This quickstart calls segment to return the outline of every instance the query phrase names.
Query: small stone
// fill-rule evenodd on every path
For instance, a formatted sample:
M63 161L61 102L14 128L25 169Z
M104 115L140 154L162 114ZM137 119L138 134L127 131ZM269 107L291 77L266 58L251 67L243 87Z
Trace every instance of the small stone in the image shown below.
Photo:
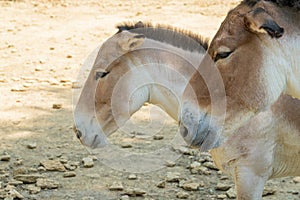
M39 187L37 187L33 185L28 185L28 187L26 188L29 192L31 194L36 194L40 192L41 190L41 188Z
M37 178L36 186L41 188L42 189L55 189L59 187L59 183L56 181L49 179L43 178L39 178L38 180Z
M53 104L52 107L54 109L61 109L62 108L62 104Z
M118 182L114 182L109 188L109 190L114 191L122 191L124 188L122 184L123 183Z
M46 63L45 59L40 59L39 62L41 64L45 64Z
M70 55L67 55L66 58L72 58L74 56Z
M66 171L66 170L63 164L58 160L47 160L45 161L41 161L41 165L44 166L47 171L58 171L62 172Z
M236 193L234 188L230 188L226 193L227 197L231 199L235 199L236 197Z
M122 195L120 198L120 200L130 200L129 196L127 195Z
M164 181L160 181L156 186L159 188L165 188L166 184L166 182Z
M36 183L37 181L37 179L43 178L43 176L39 174L21 174L14 176L14 179L20 181L21 181L25 184Z
M160 140L164 139L164 136L160 135L154 135L153 138L155 140Z
M265 196L274 195L276 191L276 190L271 188L265 188L263 192L263 195L261 196Z
M196 161L194 161L190 166L191 169L196 169L200 167L201 165L202 164Z
M227 185L220 183L219 182L215 188L215 190L224 191L226 191L230 189L232 187L229 185Z
M198 183L187 183L183 184L183 189L189 191L197 191L200 186L200 184Z
M293 182L296 183L300 183L300 177L298 177L300 176L293 178Z
M10 185L11 185L15 186L23 184L23 182L21 181L16 180L12 180L7 183Z
M134 189L129 189L124 192L124 193L122 194L127 195L131 197L142 196L144 196L146 193L147 192L139 188L132 188Z
M6 162L10 161L11 157L10 155L1 155L0 157L0 161L5 161Z
M219 194L218 196L217 194L217 199L226 199L227 196L224 194Z
M177 164L175 162L171 161L166 161L165 165L168 167L173 167Z
M175 171L175 173L169 172L167 174L166 181L169 182L180 182L178 181L182 178L180 178L180 173L176 173Z
M31 143L27 144L27 148L30 149L35 149L37 147L37 143L33 142L35 143Z
M87 157L82 159L83 167L88 168L94 167L94 162L92 158L91 157Z
M10 190L9 188L8 195L8 199L24 199L24 196L23 196L16 190L12 188ZM6 198L3 200L6 200L7 196Z
M13 92L24 92L27 90L23 87L15 87L10 90Z
M206 162L202 164L204 165L203 166L207 167L209 169L215 170L219 170L215 165L213 162Z
M38 71L43 71L43 68L39 66L38 65L35 69L35 71L40 72Z
M77 176L76 175L76 173L71 171L69 172L65 172L63 175L63 177L68 178Z
M176 196L177 198L181 199L185 199L189 198L189 194L187 192L181 191L177 193Z
M124 148L130 148L134 147L130 144L126 143L125 144L121 144L121 147Z
M128 177L129 180L136 180L137 178L138 177L134 174L130 174Z
M71 88L74 89L78 89L82 88L82 85L78 82L72 82Z

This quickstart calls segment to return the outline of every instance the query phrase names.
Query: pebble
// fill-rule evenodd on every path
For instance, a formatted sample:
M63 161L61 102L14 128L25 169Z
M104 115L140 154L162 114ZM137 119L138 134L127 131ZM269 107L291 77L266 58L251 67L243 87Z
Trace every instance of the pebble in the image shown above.
M37 143L33 142L35 143L31 143L27 144L27 148L30 149L35 149L37 147Z
M41 188L34 185L28 185L28 187L26 188L29 192L31 194L36 194L40 192L41 190Z
M224 194L219 194L218 196L217 194L217 199L226 199L227 196Z
M186 183L185 184L184 183L182 187L184 190L191 191L197 191L200 186L200 184L198 183Z
M180 173L176 172L168 172L166 177L166 181L169 182L180 182L178 181L182 178L180 178Z
M218 183L216 187L215 186L215 190L224 191L226 191L230 189L231 187L232 186L228 185L222 183Z
M160 140L164 139L164 136L160 135L154 135L153 138L155 140Z
M134 188L132 189L128 189L122 194L127 195L131 197L142 196L144 196L146 193L147 192L139 188Z
M37 178L36 186L41 188L42 189L55 189L59 187L59 183L56 181L49 179L43 178L39 178L38 180Z
M202 164L204 165L203 166L207 167L209 169L215 170L219 170L215 165L213 162L206 162Z
M230 188L226 193L227 197L230 199L235 199L236 197L236 192L234 188Z
M53 104L52 107L54 109L61 109L62 108L62 104Z
M41 161L40 164L48 171L58 171L62 172L66 171L66 170L63 164L58 160L48 160L44 161Z
M164 181L160 181L156 186L159 188L165 188L166 184L166 182Z
M130 174L128 177L129 180L136 180L137 178L138 177L134 174Z
M114 182L109 188L109 190L114 191L120 191L124 190L124 188L121 182Z
M189 194L187 192L181 191L177 193L176 196L177 198L182 199L188 199L189 198Z
M293 177L293 182L296 183L300 183L300 177L295 177L294 179Z
M11 88L11 92L24 92L27 90L23 87L13 87L15 88Z
M1 155L0 157L0 161L5 161L6 162L10 161L11 157L10 155Z
M91 157L87 157L82 159L83 167L88 168L94 167L94 162L92 158Z
M196 161L195 160L192 164L191 162L190 168L192 169L196 169L200 167L201 165L202 164Z
M16 180L12 180L7 183L10 185L11 185L15 186L23 184L23 182L21 181Z
M168 167L173 167L177 164L175 162L171 161L166 161L165 165Z
M3 200L9 199L13 199L11 200L16 199L24 199L24 196L19 193L18 191L13 188L9 188L7 193L10 194Z
M36 180L44 177L44 176L40 174L21 174L14 176L14 179L20 181L21 181L25 184L35 183L38 181Z
M276 191L275 189L269 188L265 188L263 192L263 195L262 196L274 195Z
M65 172L63 175L63 177L68 178L77 176L76 175L76 173L71 171L69 172Z
M130 200L129 196L127 195L122 195L120 198L120 200Z
M121 147L124 148L132 148L133 146L132 145L127 143L128 144L121 144Z

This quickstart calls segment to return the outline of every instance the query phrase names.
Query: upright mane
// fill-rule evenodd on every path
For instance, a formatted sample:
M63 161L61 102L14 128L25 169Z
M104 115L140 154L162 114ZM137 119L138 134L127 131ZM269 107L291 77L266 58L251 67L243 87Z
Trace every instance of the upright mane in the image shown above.
M264 0L265 1L269 1L274 3L281 7L289 7L294 8L298 10L300 10L300 0ZM258 2L263 0L244 0L243 1L243 3L245 3L251 7L255 5Z
M208 47L208 39L200 35L193 33L190 31L182 29L167 25L162 25L160 24L154 25L150 23L144 23L140 21L136 23L129 22L125 22L118 25L115 27L119 29L117 33L124 31L128 31L145 35L147 38L166 43L182 49L192 51L190 52L196 51L202 53L206 51Z

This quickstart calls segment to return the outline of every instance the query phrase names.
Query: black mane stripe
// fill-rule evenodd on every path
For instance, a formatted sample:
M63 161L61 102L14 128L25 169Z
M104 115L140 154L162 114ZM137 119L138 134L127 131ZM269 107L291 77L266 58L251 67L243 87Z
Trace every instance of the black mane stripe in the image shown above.
M193 33L190 31L182 29L167 25L162 25L160 24L154 25L150 23L136 22L138 23L127 22L123 22L125 23L119 24L115 27L119 29L117 33L119 33L126 30L135 33L139 33L145 35L147 38L162 42L184 49L184 50L195 51L202 53L206 51L208 47L208 39L200 35Z

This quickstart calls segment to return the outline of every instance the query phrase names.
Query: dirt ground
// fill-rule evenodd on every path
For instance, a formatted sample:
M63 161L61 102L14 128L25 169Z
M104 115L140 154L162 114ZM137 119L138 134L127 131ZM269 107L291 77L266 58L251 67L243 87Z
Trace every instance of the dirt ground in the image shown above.
M74 90L71 85L76 79L85 60L92 51L116 31L115 24L125 21L139 20L167 24L188 29L208 37L214 34L228 10L236 4L237 0L222 1L218 0L165 0L161 1L151 0L147 1L131 0L126 1L118 0L34 0L12 1L0 0L0 106L0 199L11 199L19 197L25 199L69 199L80 200L153 199L157 200L174 199L225 199L234 198L232 180L214 168L208 155L183 147L173 148L174 152L180 152L184 154L174 161L170 161L161 169L145 173L134 173L127 169L116 169L100 161L101 157L93 155L78 141L72 130L72 97ZM159 110L149 104L131 118L138 125L154 122L146 129L151 130L164 120L164 124L159 134L160 138L127 135L119 132L111 136L111 141L126 151L146 152L155 150L169 143L177 132L177 123ZM300 181L296 178L283 178L267 182L265 200L278 199L300 200ZM44 162L53 161L53 168L49 169ZM131 131L135 127L126 127Z

